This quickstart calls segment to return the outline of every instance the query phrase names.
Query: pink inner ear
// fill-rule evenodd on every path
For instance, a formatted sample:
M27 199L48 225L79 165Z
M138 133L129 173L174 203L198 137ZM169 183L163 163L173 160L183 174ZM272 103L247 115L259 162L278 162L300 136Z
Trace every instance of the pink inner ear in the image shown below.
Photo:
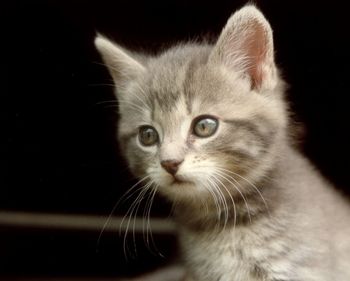
M249 77L251 88L260 91L264 89L272 89L276 86L277 80L275 64L274 64L272 31L269 24L259 10L252 6L247 6L235 13L231 17L228 21L221 34L214 49L210 59L215 63L222 63L226 66L240 75L247 78Z
M244 38L241 46L242 50L247 56L249 62L247 71L251 77L252 85L251 84L252 89L256 89L261 87L264 78L263 68L263 64L266 63L266 59L268 46L267 32L266 31L259 22L252 20L254 21L249 22L246 27L247 31Z

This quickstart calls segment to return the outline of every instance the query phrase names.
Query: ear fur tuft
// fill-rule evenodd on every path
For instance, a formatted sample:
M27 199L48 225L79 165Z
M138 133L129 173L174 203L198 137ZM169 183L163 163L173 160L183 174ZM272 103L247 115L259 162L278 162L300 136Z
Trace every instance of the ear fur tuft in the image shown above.
M117 88L121 89L125 88L128 82L145 71L145 67L138 61L134 58L125 50L102 35L98 34L95 39L95 45L108 69L115 83Z

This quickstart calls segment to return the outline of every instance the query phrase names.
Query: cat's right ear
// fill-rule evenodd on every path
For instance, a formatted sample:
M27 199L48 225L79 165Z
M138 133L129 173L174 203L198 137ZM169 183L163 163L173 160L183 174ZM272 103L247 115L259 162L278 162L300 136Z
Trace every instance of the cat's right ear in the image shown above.
M98 34L95 39L95 45L101 55L103 60L107 67L116 85L117 89L122 90L126 88L127 84L145 71L145 67L138 61L134 58L125 50L116 44L104 37Z

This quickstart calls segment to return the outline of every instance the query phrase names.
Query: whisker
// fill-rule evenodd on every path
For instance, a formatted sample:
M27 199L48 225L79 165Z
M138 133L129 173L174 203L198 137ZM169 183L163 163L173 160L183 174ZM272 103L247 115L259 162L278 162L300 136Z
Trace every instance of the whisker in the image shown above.
M233 197L225 185L221 180L217 179L221 185L226 191L228 195L229 196L233 206L234 212L234 228L236 227L237 215L236 205L234 201ZM219 174L216 175L220 176Z
M104 107L116 107L118 108L121 107L119 106L124 104L124 105L128 106L142 114L144 114L145 110L143 107L131 101L126 100L122 100L118 99L119 100L113 100L101 101L96 103L95 106L108 104ZM150 110L148 106L141 100L140 100L142 103L146 108L146 109Z
M212 185L211 187L212 183L211 180L208 178L206 178L206 182L202 182L203 185L205 189L209 192L212 197L217 211L218 221L220 221L221 213L221 208L218 202L219 202L216 193L214 191L215 188Z
M150 220L150 215L153 202L158 189L158 186L155 186L150 199L150 204L148 205L147 218L146 240L146 245L147 245L149 250L154 253L154 250L159 256L163 257L163 256L158 249L153 238L153 237ZM153 249L153 251L151 247L152 245ZM150 246L150 241L151 243L151 245Z
M115 71L116 72L120 73L120 69L117 68L112 66L113 65L108 64L108 65L101 62L92 61L94 62L91 62L97 65L100 65Z
M253 187L256 192L258 193L262 200L264 204L269 216L270 216L270 213L268 205L265 199L257 186L250 181L244 177L240 175L239 174L229 170L221 168L217 168L223 171L225 171L234 175L240 178L246 182L252 187Z
M131 220L134 214L136 215L139 208L140 204L152 183L153 182L148 182L141 188L143 189L134 201L129 208L127 212L124 216L120 225L121 226L123 225L126 218L128 217L127 225L126 225L123 242L123 248L126 259L127 257L127 245L126 241L129 230L130 224L131 224ZM134 248L136 254L136 246L135 227L135 220L134 218L133 229L133 236ZM121 227L120 229L120 234L121 232Z
M110 221L111 220L113 215L121 202L128 200L132 195L136 193L139 189L136 189L138 186L140 184L149 178L149 176L145 176L136 183L129 189L123 194L113 207L100 232L97 241L97 248L98 248L103 234ZM127 196L128 196L126 199L124 198Z
M121 228L125 221L127 217L128 219L127 224L125 228L124 236L123 241L123 245L124 255L127 260L128 256L128 252L130 253L130 251L126 251L129 249L126 242L126 241L129 230L130 223L134 210L136 206L142 199L144 195L145 191L143 189L134 201L129 208L127 212L124 216L121 222L120 227L120 233L119 231L120 235L122 231L122 228ZM135 246L134 249L136 248Z
M113 87L114 89L115 85L116 84L101 83L97 83L95 84L89 84L87 85L92 87L97 86L104 86Z
M135 253L137 256L136 247L136 233L135 235L136 222L138 211L141 205L141 203L145 196L149 190L153 182L149 182L144 188L144 192L141 193L143 194L142 197L140 199L134 212L134 214L131 213L129 218L131 219L132 215L134 217L132 227L132 234Z
M122 100L118 100L118 106L122 104L128 105L129 106L135 110L142 114L144 114L145 110L145 109L141 107L141 106L130 101Z
M151 193L148 193L148 196L146 200L146 204L144 209L143 212L142 229L143 239L147 245L147 237L146 237L148 233L146 233L148 231L148 227L147 222L148 224L147 218L147 214L149 206L153 192L149 192ZM146 228L146 232L145 231Z
M228 221L229 213L227 202L225 197L218 185L217 185L215 181L218 181L223 187L224 185L215 175L211 175L211 176L214 180L214 184L221 200L220 201L222 202L224 210L224 214L225 214L223 230L225 229Z
M246 199L244 195L235 183L230 180L230 179L234 180L239 186L239 182L237 180L230 176L224 173L225 172L216 171L216 173L222 177L230 183L231 183L234 188L235 188L242 198L244 202L245 206L247 210L248 215L250 223L252 222L250 210L247 199Z
M101 101L96 103L95 105L109 104L112 103L118 104L118 100L107 100L105 101Z

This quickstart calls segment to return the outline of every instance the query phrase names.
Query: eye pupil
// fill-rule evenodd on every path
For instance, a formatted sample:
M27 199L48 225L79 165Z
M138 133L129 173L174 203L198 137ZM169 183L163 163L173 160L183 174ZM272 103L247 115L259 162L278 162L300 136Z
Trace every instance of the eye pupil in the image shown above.
M218 126L218 120L212 117L200 117L196 119L195 120L193 130L194 134L199 137L208 137L213 135L216 131Z
M158 141L158 134L156 130L153 127L149 126L141 126L139 130L139 140L142 145L146 146L150 146L155 145Z

